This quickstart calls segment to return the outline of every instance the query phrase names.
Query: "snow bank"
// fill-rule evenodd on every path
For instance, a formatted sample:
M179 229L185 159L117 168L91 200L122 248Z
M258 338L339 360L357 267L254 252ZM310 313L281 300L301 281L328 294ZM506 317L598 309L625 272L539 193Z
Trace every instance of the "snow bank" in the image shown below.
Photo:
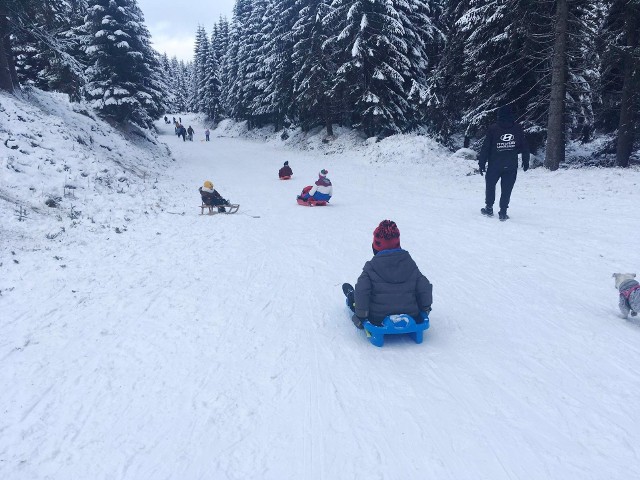
M152 212L162 197L154 186L160 173L171 159L170 151L149 132L132 129L128 132L118 130L99 118L84 104L72 104L61 94L47 93L33 89L20 98L0 93L0 233L3 237L2 248L18 248L16 238L30 239L29 245L36 245L68 236L74 229L96 231L124 231L132 212Z
M372 163L422 164L429 159L446 159L445 165L453 161L460 165L468 164L464 169L466 175L477 171L477 151L470 148L461 148L453 152L430 137L419 133L394 135L381 140L374 137L368 139L356 130L335 126L333 136L327 136L325 129L319 127L305 133L299 128L286 129L275 133L272 126L249 130L247 121L239 122L227 119L220 122L215 130L214 134L219 137L247 138L307 151L318 151L326 155L339 154L361 154ZM566 161L560 168L612 167L615 163L615 138L610 135L600 135L587 144L571 140L567 145ZM533 169L542 166L544 161L544 151L536 154L531 153L530 164ZM631 155L631 168L640 171L640 150ZM476 144L479 148L482 139L476 139ZM455 143L461 143L463 138L459 138Z
M347 155L351 157L361 156L371 163L383 163L418 164L424 163L427 159L442 158L450 159L452 153L429 137L415 134L408 134L396 135L380 140L375 137L367 138L357 131L352 129L334 126L334 136L327 136L325 128L317 128L305 133L299 128L285 129L279 132L274 132L272 127L248 130L247 122L236 122L232 120L224 120L217 125L214 135L218 137L241 137L262 140L268 143L306 151L316 151L325 155Z

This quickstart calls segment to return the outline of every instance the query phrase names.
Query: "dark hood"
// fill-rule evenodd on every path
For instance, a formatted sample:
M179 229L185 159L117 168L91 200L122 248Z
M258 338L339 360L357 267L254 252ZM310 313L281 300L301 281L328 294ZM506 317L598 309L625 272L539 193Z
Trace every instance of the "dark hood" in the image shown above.
M374 258L370 261L373 271L378 275L386 282L399 284L407 281L412 272L417 268L416 264L407 251L398 249L396 250L384 250L377 253Z
M515 121L515 119L512 108L509 104L498 109L497 116L497 122L504 124L513 124Z

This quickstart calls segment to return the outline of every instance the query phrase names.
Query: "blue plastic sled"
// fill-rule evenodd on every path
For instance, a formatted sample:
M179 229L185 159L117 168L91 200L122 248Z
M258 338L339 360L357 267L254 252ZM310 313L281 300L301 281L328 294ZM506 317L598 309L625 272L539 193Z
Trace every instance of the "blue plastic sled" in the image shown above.
M384 335L397 334L410 334L417 344L421 344L423 340L423 332L428 329L430 325L429 320L429 315L425 312L420 313L424 323L417 324L412 316L405 314L391 315L384 318L382 326L377 326L371 323L367 320L363 321L363 326L368 338L373 345L381 348L384 344ZM349 306L349 301L346 299L347 306Z
M392 315L384 318L382 326L376 326L366 320L363 324L364 328L371 343L378 347L382 347L384 343L384 335L409 334L414 340L418 344L422 343L423 339L423 332L429 328L429 318L427 313L421 311L421 316L424 322L420 324L416 323L414 318L407 314Z

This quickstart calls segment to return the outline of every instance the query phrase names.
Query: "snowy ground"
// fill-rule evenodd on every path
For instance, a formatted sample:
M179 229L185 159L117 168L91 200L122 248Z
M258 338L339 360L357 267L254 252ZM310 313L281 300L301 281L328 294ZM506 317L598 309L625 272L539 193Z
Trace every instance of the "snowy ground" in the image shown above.
M2 241L0 291L0 478L7 479L468 479L640 479L640 323L619 319L611 272L640 270L638 216L640 172L590 169L550 173L539 168L518 176L508 223L482 217L483 179L471 173L474 164L436 149L429 141L405 143L401 137L335 154L318 144L303 151L284 150L278 143L216 136L206 144L198 124L195 143L182 143L163 125L164 139L177 160L157 185L165 211L145 215L145 199L123 233L72 230L63 241L51 241L34 250ZM432 326L419 346L404 338L389 339L383 349L374 348L350 322L339 285L355 280L369 255L373 229L385 217L398 222L402 243L434 285ZM323 167L329 169L335 195L329 208L302 208L295 203L295 196ZM197 187L207 179L242 209L235 216L199 216ZM296 175L290 182L278 181L276 171L288 159Z

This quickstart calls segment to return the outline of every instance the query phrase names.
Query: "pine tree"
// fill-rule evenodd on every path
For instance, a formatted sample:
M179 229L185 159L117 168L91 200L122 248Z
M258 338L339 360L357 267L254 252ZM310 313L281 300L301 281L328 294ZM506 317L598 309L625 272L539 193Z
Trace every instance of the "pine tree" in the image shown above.
M617 129L616 156L616 166L627 167L633 150L634 140L637 133L640 113L640 0L608 0L606 16L602 34L604 40L602 66L603 86L602 91L604 107L601 116L601 124L605 131L611 132Z
M464 114L463 107L466 103L467 90L464 76L469 74L462 70L465 56L465 34L458 21L470 8L470 0L449 0L445 7L440 24L446 40L442 54L431 76L428 81L423 102L426 113L426 124L439 140L451 145L451 138L460 128L462 115Z
M530 131L543 131L546 123L545 95L547 91L549 68L548 60L552 50L549 18L552 1L542 0L535 2L520 0L516 2L505 0L480 0L473 3L455 23L463 34L464 50L464 60L460 83L465 86L464 103L466 107L461 121L467 136L473 136L494 120L496 109L510 103L520 115L526 129Z
M328 48L327 42L330 32L323 21L329 10L329 0L298 0L299 15L298 20L292 29L293 35L293 50L292 59L295 72L293 76L295 101L299 120L303 130L307 131L318 125L325 125L328 135L333 135L333 126L335 114L335 109L332 92L336 66L333 60L334 52Z
M403 38L407 45L407 56L409 63L409 70L405 74L405 89L408 93L410 111L406 113L412 127L417 127L422 120L421 107L426 101L428 96L428 83L439 60L445 45L445 37L441 29L442 7L440 0L395 0L394 3L399 14L404 33Z
M213 43L211 43L208 57L205 67L205 77L202 88L202 111L206 113L207 117L217 123L221 112L220 91L219 68Z
M253 109L256 115L273 124L277 132L286 124L291 124L294 115L293 108L293 78L294 72L292 58L294 44L292 32L298 13L296 0L271 0L267 6L262 24L261 39L262 46L259 50L259 61L262 68L262 76L263 82L253 105Z
M229 46L223 58L223 88L222 93L223 107L229 116L235 119L240 119L246 117L246 109L243 103L243 90L240 83L244 79L247 47L246 45L248 30L248 24L252 10L252 5L251 0L237 0L235 4L233 18L229 36Z
M174 80L175 110L177 112L184 112L188 111L188 104L187 79L189 76L189 65L182 61L178 61L176 57L174 56L171 61L171 70Z
M90 65L87 71L88 82L86 88L86 95L100 115L114 120L120 123L132 122L142 126L151 126L153 119L162 112L162 92L157 85L158 61L150 45L150 35L144 24L144 18L135 0L90 0L87 17L86 27L91 36L87 45L86 51Z
M207 74L206 70L210 49L208 37L203 26L198 26L196 37L194 50L193 75L193 80L192 95L189 102L191 111L196 112L203 112L205 108L204 103L204 93Z
M334 10L326 17L329 24L337 25L337 34L328 42L336 50L338 67L335 93L346 101L350 118L349 122L369 136L378 135L387 135L403 131L410 124L405 115L409 109L405 87L406 76L410 73L411 64L407 57L408 45L403 38L404 30L399 14L391 2L384 0L335 0L332 5Z
M5 8L6 12L0 22L0 31L3 29L2 25L6 23L6 31L11 34L11 40L6 35L2 44L8 54L0 55L8 62L7 67L14 77L13 84L17 80L26 85L30 85L47 90L55 90L67 93L77 100L80 86L83 80L84 60L81 53L81 34L79 30L86 7L86 0L7 0L1 8Z
M217 26L217 31L215 40L216 48L216 57L219 63L221 62L224 55L229 47L229 24L228 20L224 17L220 17Z
M252 9L244 29L244 33L240 43L238 53L240 64L238 83L238 91L237 114L236 118L249 121L249 128L261 126L269 121L258 112L258 108L262 103L267 82L267 76L269 72L266 62L266 45L274 23L274 19L266 15L270 0L253 0Z

